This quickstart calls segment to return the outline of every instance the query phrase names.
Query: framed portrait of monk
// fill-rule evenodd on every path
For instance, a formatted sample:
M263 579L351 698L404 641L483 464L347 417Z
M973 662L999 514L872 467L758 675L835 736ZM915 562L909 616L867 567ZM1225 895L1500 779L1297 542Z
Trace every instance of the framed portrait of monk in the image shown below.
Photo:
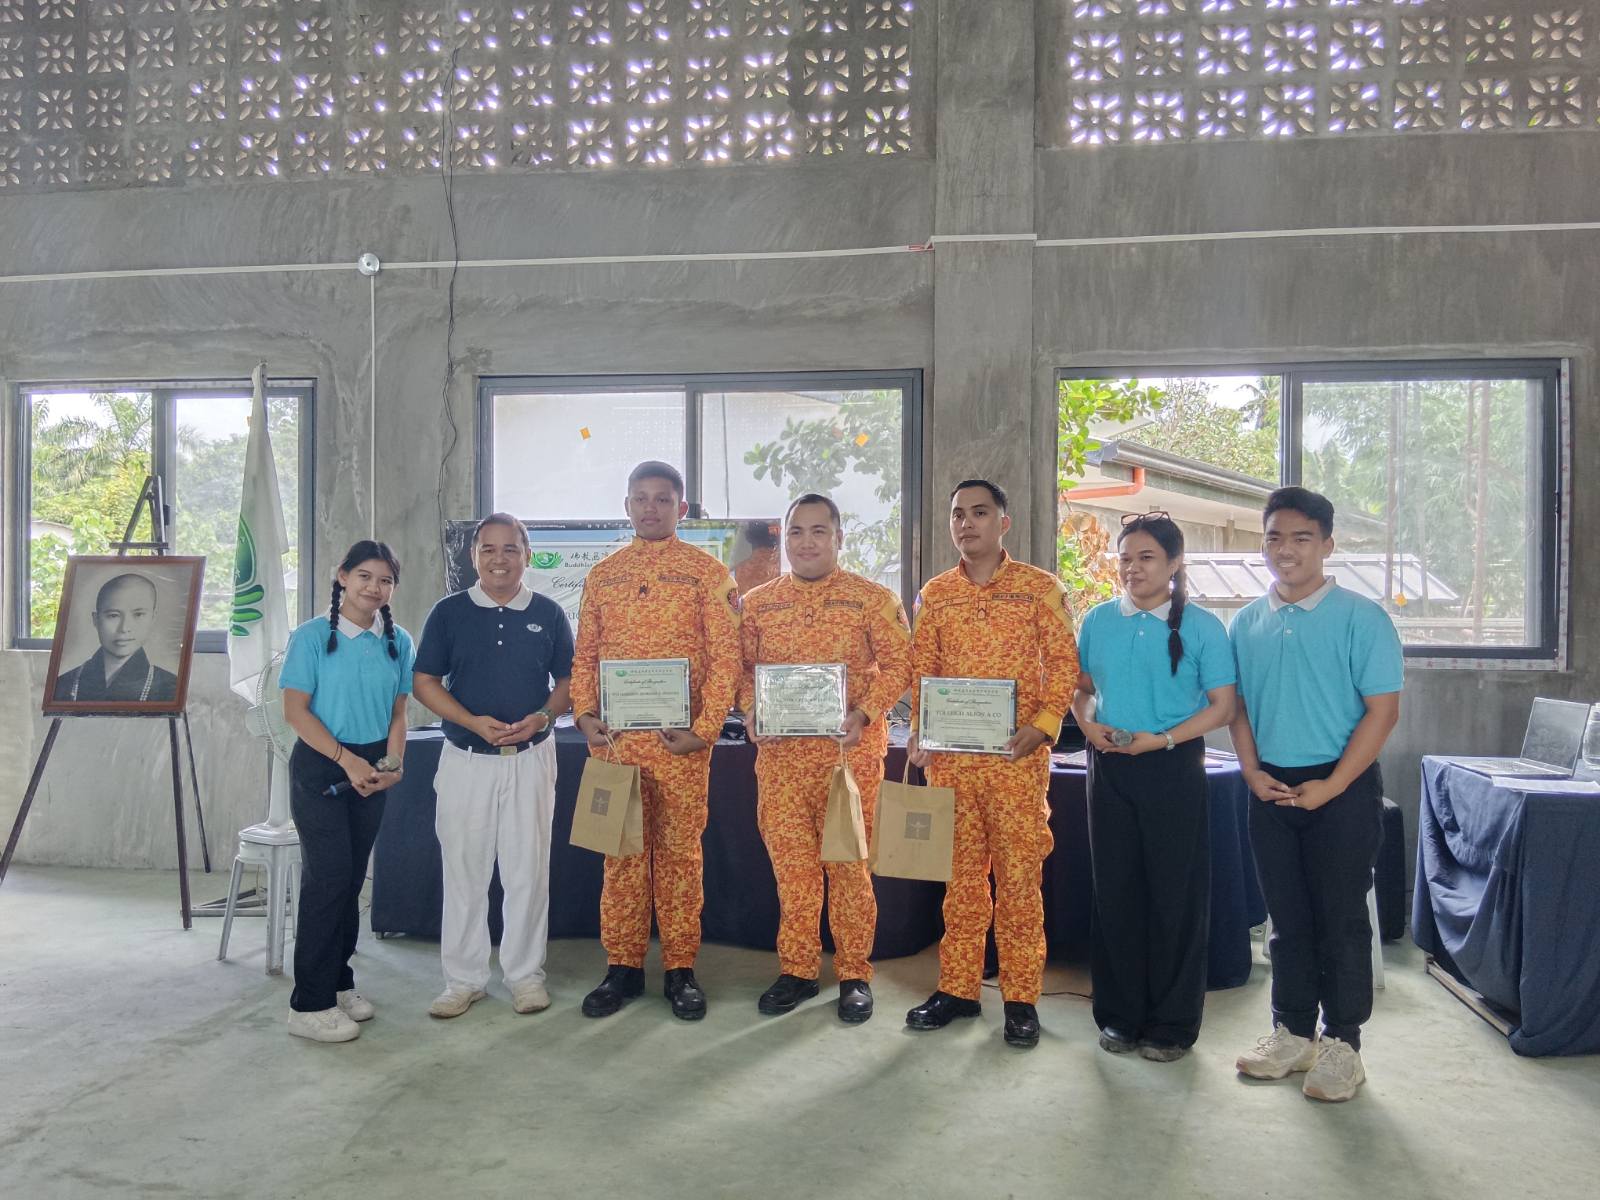
M191 666L205 561L203 556L125 557L72 555L67 562L42 704L44 715L121 714L175 715L183 711Z

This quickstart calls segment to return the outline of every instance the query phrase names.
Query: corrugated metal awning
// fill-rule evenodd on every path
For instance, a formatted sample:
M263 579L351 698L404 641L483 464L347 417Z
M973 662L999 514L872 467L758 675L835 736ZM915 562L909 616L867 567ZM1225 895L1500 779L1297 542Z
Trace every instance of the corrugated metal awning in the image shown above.
M1236 607L1264 595L1274 580L1261 554L1211 551L1192 551L1185 554L1189 596L1200 603ZM1423 573L1420 561L1413 554L1398 554L1390 558L1382 553L1340 554L1328 558L1326 568L1341 587L1383 604L1403 595L1408 603L1423 599ZM1431 572L1427 573L1427 598L1430 603L1459 604L1461 595ZM1392 564L1391 589L1385 593L1386 563Z

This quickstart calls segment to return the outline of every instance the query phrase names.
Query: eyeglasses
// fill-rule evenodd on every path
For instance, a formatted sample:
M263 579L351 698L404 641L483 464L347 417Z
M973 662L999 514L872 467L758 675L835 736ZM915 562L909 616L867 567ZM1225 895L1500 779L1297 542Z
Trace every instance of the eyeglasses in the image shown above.
M1121 521L1122 526L1126 528L1150 521L1159 520L1171 520L1170 514L1164 510L1153 510L1145 513L1127 513L1122 516Z

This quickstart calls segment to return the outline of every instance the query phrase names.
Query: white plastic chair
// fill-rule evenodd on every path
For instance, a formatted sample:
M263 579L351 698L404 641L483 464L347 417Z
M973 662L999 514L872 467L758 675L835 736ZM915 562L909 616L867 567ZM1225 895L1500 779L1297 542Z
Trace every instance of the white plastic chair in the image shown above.
M286 914L291 926L297 922L301 861L300 845L294 825L276 826L262 824L242 830L232 872L217 960L226 961L228 947L243 869L246 865L265 868L267 875L266 915L267 919L267 975L279 975L283 970L286 935Z

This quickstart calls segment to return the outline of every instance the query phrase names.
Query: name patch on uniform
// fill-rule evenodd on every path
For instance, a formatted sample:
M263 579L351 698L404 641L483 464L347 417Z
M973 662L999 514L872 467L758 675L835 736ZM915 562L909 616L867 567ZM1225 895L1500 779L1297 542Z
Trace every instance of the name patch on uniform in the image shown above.
M785 602L773 602L761 604L755 611L759 613L776 612L791 609L795 607L795 602L791 601Z
M674 574L660 573L657 577L658 582L695 585L699 582L694 576Z
M991 598L996 601L1023 602L1032 603L1035 599L1034 595L1027 593L996 593Z
M823 608L841 608L850 609L858 612L862 610L864 606L859 602L843 599L830 599L824 601Z

